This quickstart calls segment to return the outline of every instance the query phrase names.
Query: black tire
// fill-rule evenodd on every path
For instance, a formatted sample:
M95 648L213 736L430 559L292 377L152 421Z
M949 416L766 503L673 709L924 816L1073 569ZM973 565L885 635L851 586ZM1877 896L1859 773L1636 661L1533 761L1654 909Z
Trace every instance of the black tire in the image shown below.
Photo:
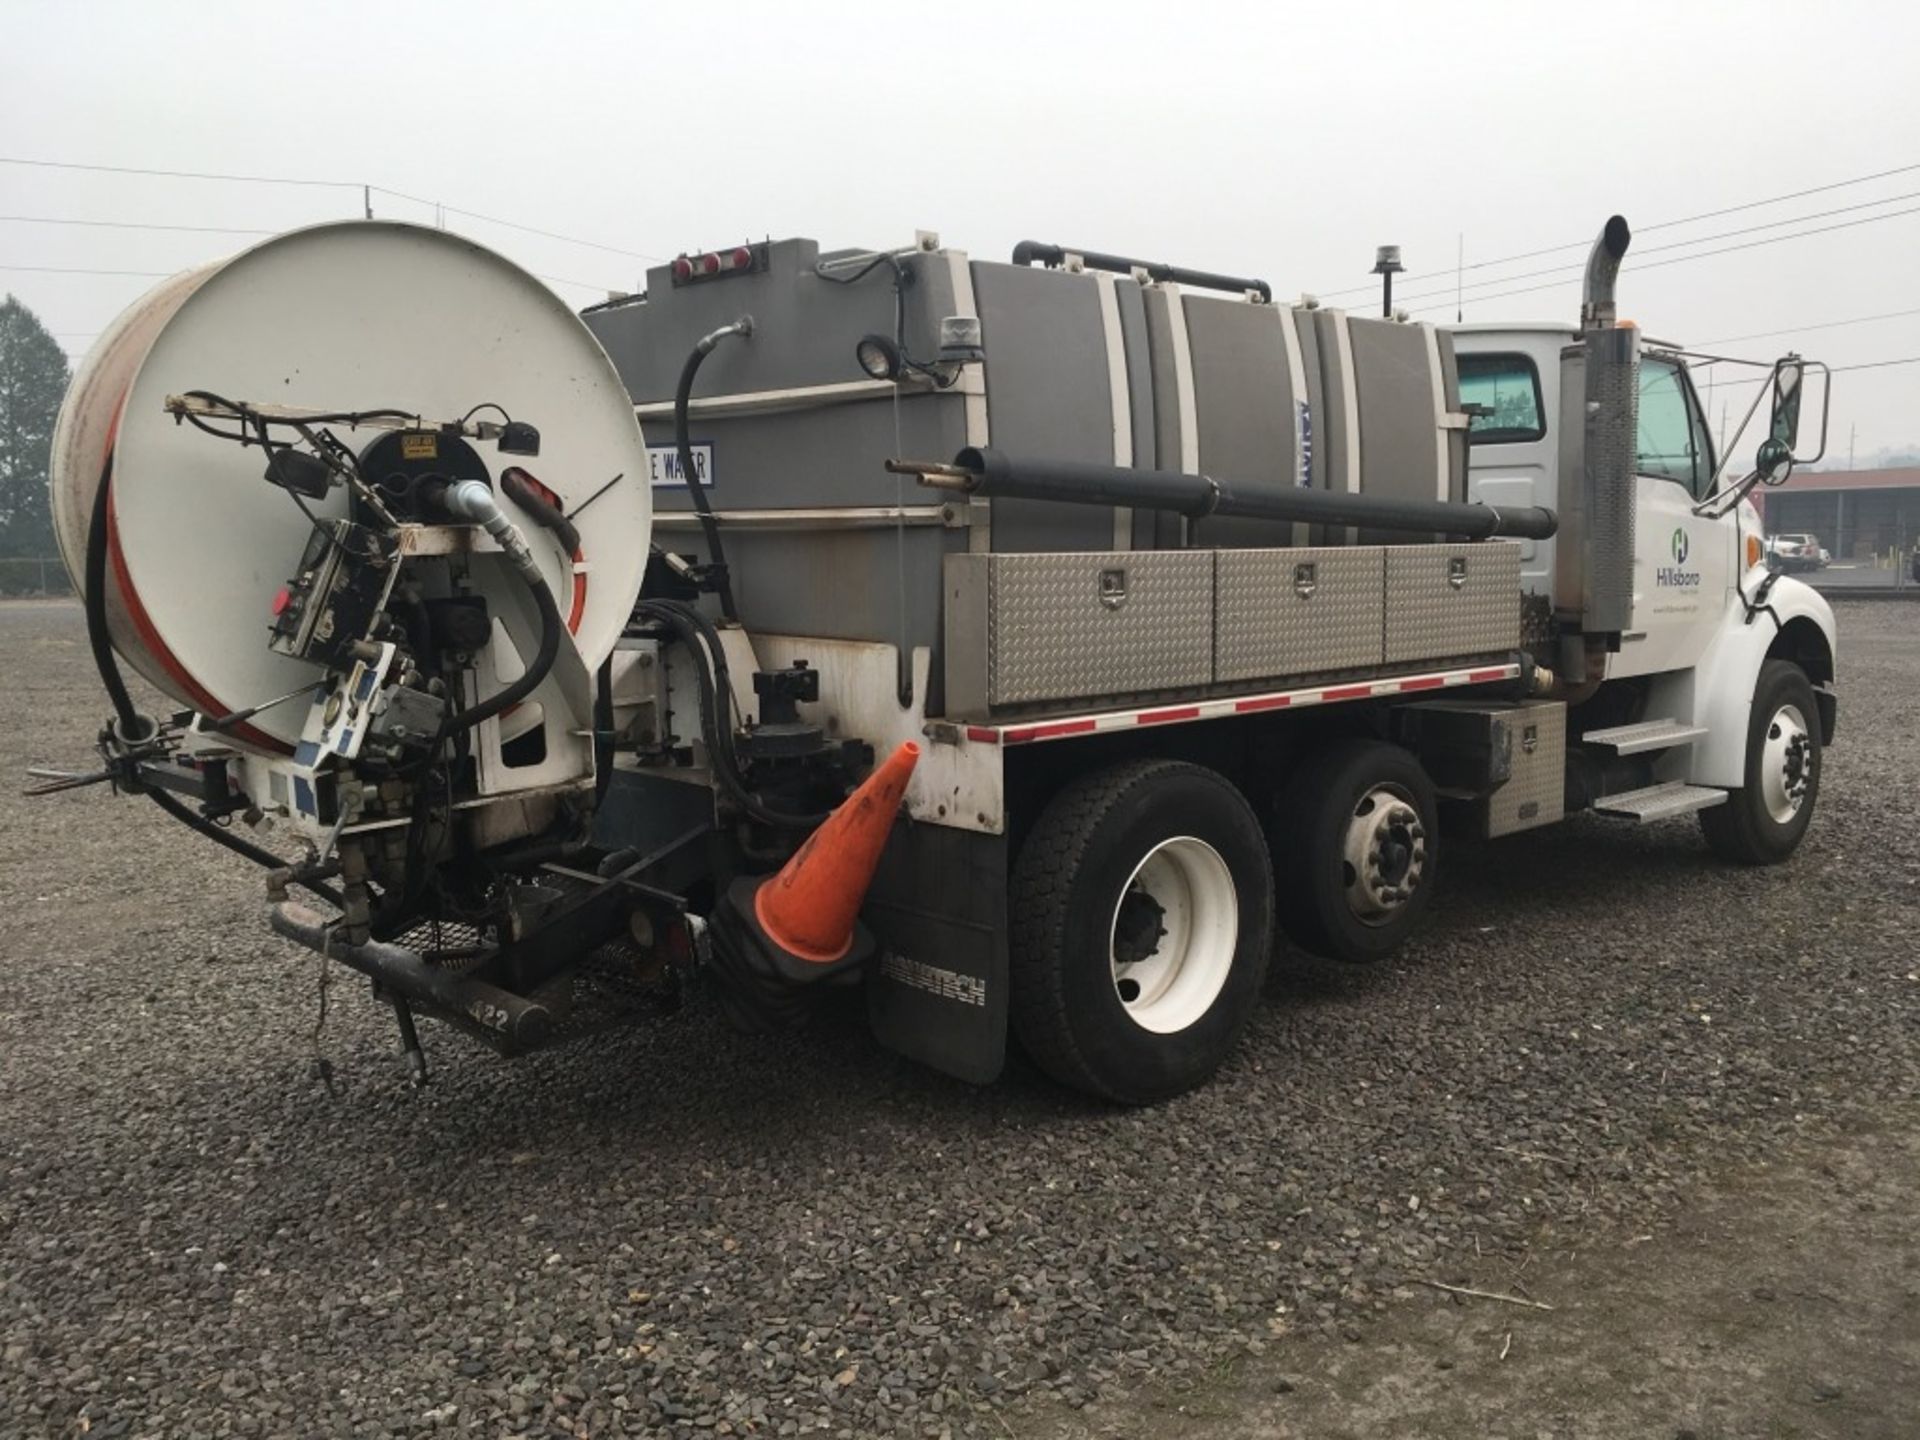
M1221 774L1196 765L1169 761L1129 762L1070 783L1048 804L1022 846L1010 880L1011 1018L1016 1037L1033 1061L1055 1081L1122 1104L1146 1104L1177 1095L1207 1080L1229 1054L1261 992L1273 941L1272 864L1258 820L1240 792ZM1205 1009L1175 1030L1156 1031L1137 1018L1154 997L1122 997L1114 950L1117 926L1134 924L1135 943L1156 947L1142 961L1149 964L1168 935L1165 912L1135 881L1149 855L1198 856L1197 864L1213 865L1181 840L1198 840L1224 867L1234 912L1231 961L1193 962L1195 986L1186 996ZM1209 1002L1203 973L1225 976ZM1157 1021L1178 1020L1185 1007L1159 1010ZM1143 940L1137 927L1142 922L1159 927L1159 934ZM1223 907L1193 905L1212 921ZM1211 953L1224 958L1227 946L1222 938Z
M1376 740L1348 738L1307 754L1279 796L1274 826L1278 903L1282 927L1295 944L1314 954L1351 964L1382 960L1400 946L1424 912L1433 892L1438 858L1436 806L1432 783L1413 754L1400 747ZM1385 821L1379 849L1385 868L1378 885L1368 885L1346 858L1349 829L1376 812L1360 810L1382 789L1411 815L1409 822ZM1390 888L1395 898L1378 903L1383 888Z
M1710 848L1725 861L1747 865L1776 864L1788 858L1799 845L1811 821L1818 795L1823 759L1819 714L1813 687L1805 672L1790 662L1772 658L1763 663L1756 685L1747 738L1744 786L1729 793L1726 802L1699 812L1700 824ZM1794 746L1791 726L1776 732L1776 726L1787 725L1792 711L1798 711L1798 726L1805 738L1804 746ZM1784 820L1776 812L1785 791L1788 798L1797 790L1799 799ZM1798 751L1799 761L1789 764L1779 752L1783 742L1789 752ZM1767 772L1776 771L1780 786L1770 791Z

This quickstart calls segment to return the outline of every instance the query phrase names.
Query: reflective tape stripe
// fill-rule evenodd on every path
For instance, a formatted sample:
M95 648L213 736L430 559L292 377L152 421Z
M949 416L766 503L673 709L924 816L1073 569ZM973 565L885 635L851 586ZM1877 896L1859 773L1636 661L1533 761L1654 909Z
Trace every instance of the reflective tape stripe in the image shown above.
M1121 711L1007 726L968 725L963 733L973 743L1008 746L1132 728L1206 720L1292 708L1378 698L1516 679L1521 667L1513 663L1467 670L1452 670L1318 688L1269 693L1143 710Z

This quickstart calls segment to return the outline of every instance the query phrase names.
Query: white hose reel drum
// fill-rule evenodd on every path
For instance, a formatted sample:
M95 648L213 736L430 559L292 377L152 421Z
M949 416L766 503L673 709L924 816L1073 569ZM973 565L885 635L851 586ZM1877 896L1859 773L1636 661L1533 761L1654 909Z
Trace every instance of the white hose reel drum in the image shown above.
M641 583L650 541L651 501L646 449L627 391L594 336L545 285L490 251L444 231L389 222L349 221L286 233L222 263L164 281L120 316L83 362L58 420L52 469L53 519L67 567L82 585L87 534L100 484L110 481L107 617L115 648L146 678L178 702L211 715L247 708L322 678L321 667L268 649L275 601L313 531L289 494L265 480L262 450L209 436L165 411L167 397L203 390L242 404L349 412L398 409L433 424L504 413L539 430L538 456L502 455L491 441L470 441L506 511L526 535L587 670L613 652ZM579 529L581 568L498 487L499 473L516 464L532 472ZM295 703L263 711L232 737L258 751L285 752L299 737L307 707ZM337 486L310 506L322 519L348 514L347 490ZM327 425L357 452L379 439L379 430Z

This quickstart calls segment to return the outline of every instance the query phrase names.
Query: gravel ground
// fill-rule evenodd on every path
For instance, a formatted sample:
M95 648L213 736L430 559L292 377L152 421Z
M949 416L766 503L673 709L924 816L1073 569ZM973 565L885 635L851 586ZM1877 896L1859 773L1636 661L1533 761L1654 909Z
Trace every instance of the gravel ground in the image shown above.
M430 1433L1004 1435L1060 1408L1203 1375L1250 1352L1284 1357L1292 1337L1360 1339L1412 1278L1450 1278L1479 1258L1660 1224L1702 1178L1761 1158L1797 1125L1914 1095L1920 1074L1920 836L1910 811L1920 788L1920 609L1859 603L1842 607L1842 729L1811 838L1787 868L1743 873L1716 866L1687 822L1636 830L1593 821L1450 855L1443 896L1421 938L1393 963L1360 972L1289 963L1229 1069L1206 1091L1145 1113L1100 1109L1022 1073L974 1091L878 1052L851 1008L779 1043L733 1037L706 1006L656 1027L510 1066L429 1030L434 1085L414 1092L392 1057L391 1020L341 976L318 1044L336 1068L337 1094L315 1083L316 961L266 934L257 876L136 801L0 796L0 891L10 923L0 973L0 1434L375 1435ZM0 770L85 758L104 706L90 682L78 609L25 603L0 608Z

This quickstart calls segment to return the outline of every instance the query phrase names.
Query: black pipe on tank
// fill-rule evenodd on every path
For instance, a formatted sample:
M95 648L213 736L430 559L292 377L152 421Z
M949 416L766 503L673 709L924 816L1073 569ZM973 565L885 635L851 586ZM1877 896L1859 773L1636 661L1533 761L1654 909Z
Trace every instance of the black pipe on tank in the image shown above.
M1216 515L1456 535L1472 539L1509 537L1545 540L1555 534L1558 516L1547 508L1410 500L1296 488L1235 492L1228 484L1205 475L1125 468L1079 462L1016 460L991 447L969 447L958 453L952 465L923 469L905 464L897 468L922 475L922 482L988 497L1022 498L1164 510L1198 519Z
M1052 267L1065 265L1068 255L1076 256L1087 268L1129 275L1136 269L1146 272L1152 280L1239 294L1256 291L1264 303L1271 303L1272 293L1270 284L1262 279L1230 276L1099 252L1076 249L1024 239L1015 246L1011 262L1017 265L1041 264Z

